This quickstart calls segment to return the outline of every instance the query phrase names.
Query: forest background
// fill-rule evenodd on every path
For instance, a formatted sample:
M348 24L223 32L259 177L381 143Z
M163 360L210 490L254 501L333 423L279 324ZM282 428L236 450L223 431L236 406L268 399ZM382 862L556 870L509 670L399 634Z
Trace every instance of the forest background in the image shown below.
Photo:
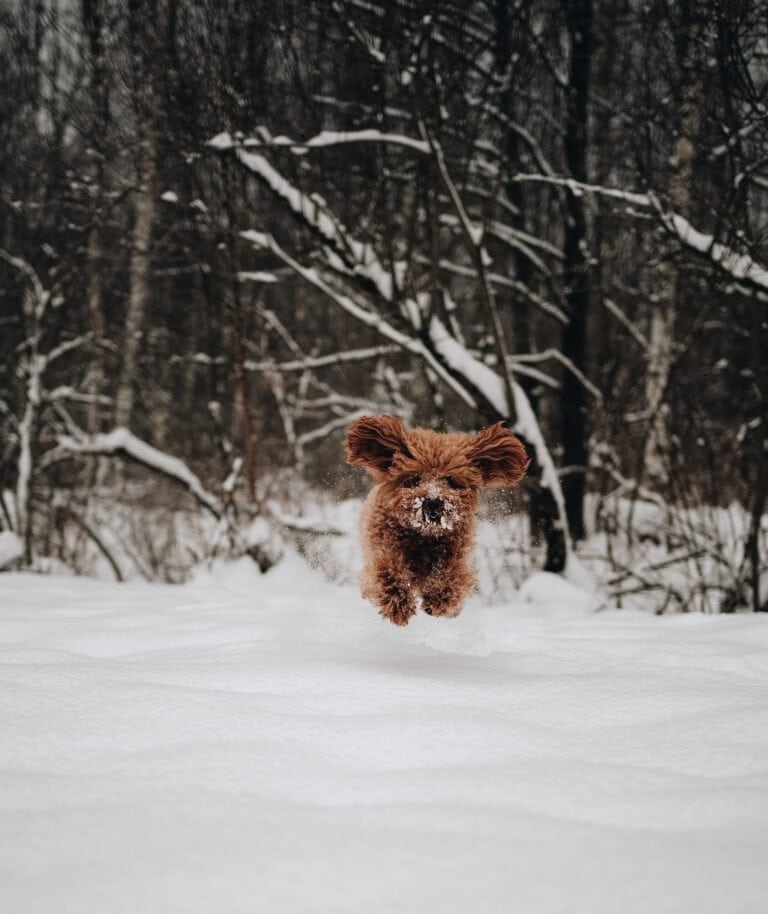
M365 481L344 466L340 442L352 417L385 412L437 429L471 431L502 418L523 437L534 461L524 489L488 503L498 554L493 574L517 580L534 566L560 573L579 554L615 603L642 594L655 609L768 609L767 436L768 396L768 6L748 0L535 0L438 3L362 0L261 2L186 0L1 0L0 16L0 522L8 566L177 581L213 556L249 553L266 570L290 542L329 570L330 542L342 534L333 504L362 495Z

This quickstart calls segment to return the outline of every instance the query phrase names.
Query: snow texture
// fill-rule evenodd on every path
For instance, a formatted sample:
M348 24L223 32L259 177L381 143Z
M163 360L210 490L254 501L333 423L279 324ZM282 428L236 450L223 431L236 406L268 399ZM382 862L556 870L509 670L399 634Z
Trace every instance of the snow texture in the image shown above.
M438 620L419 613L405 631L384 623L353 588L331 585L292 555L265 577L248 561L213 569L185 587L0 574L0 861L4 910L16 912L334 912L530 912L752 914L763 911L768 885L768 619L759 616L654 615L611 610L596 613L591 593L546 573L530 577L515 602L490 608L472 600L458 620Z

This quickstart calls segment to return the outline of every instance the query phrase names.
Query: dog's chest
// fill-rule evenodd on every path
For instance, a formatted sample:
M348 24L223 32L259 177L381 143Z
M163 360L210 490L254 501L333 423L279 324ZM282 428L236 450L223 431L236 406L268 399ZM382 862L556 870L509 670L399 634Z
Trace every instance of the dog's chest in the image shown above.
M454 545L450 540L442 539L429 539L416 535L406 535L401 543L402 551L406 567L414 575L423 577L438 573L449 565L454 553Z

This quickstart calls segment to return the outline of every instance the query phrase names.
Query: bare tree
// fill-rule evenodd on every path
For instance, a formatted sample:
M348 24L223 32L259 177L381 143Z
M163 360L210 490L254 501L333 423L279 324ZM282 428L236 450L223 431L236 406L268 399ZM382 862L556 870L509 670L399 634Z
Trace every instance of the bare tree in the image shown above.
M138 0L133 0L129 5L129 37L134 84L133 90L139 134L136 156L137 185L135 192L135 214L130 265L130 285L123 334L123 355L121 372L115 400L115 420L118 425L129 427L133 413L138 362L150 292L150 270L152 259L152 237L157 205L158 132L160 128L162 111L163 59L169 36L170 10L171 0L157 0L152 21L148 23L146 5Z

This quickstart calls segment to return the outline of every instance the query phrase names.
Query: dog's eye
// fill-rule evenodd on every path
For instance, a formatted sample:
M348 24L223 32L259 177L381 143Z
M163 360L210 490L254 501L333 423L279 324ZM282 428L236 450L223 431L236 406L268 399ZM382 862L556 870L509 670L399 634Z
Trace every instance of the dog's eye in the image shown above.
M420 481L420 476L416 475L412 475L405 478L402 483L403 487L408 488L413 488L419 485Z
M446 476L445 480L449 486L453 489L460 489L464 487L452 476Z

